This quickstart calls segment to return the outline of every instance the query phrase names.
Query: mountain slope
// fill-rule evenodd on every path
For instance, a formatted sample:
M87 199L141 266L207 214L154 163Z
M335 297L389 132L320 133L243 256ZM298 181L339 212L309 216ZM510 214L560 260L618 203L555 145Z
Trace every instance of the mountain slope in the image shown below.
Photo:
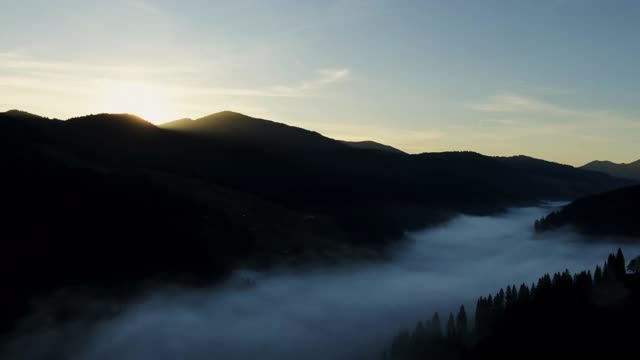
M594 161L587 164L580 168L587 170L597 171L609 174L613 176L632 179L640 181L640 160L631 163L625 164L618 164L608 161Z
M41 119L39 127L48 131L34 131L32 123L1 134L15 140L15 133L22 132L21 143L39 147L50 156L75 164L90 164L94 168L127 171L146 169L194 179L262 198L299 212L325 215L334 220L354 240L370 243L399 236L409 227L420 227L447 214L458 212L484 213L509 206L551 199L569 199L630 184L629 182L601 174L525 157L511 158L494 158L467 152L428 153L413 155L358 149L310 131L230 112L223 112L196 120L182 120L178 123L180 130L157 127L131 115L96 115L58 122ZM0 127L9 123L0 120Z
M281 261L300 264L382 254L385 246L401 238L405 231L445 220L458 212L485 213L520 204L555 198L566 199L629 184L611 176L531 159L525 161L493 158L470 152L433 153L410 155L354 148L310 131L228 112L180 124L188 130L168 130L127 114L100 114L60 121L14 111L0 114L0 160L5 170L0 195L5 210L5 235L0 242L0 272L8 296L0 301L0 323L10 323L23 313L31 298L66 286L87 285L111 291L152 280L183 279L205 280L220 277L239 263L264 266Z
M586 197L576 200L558 211L552 213L536 222L535 226L538 231L552 230L565 226L571 226L584 233L627 236L640 240L640 223L638 215L638 205L640 201L640 185L636 185Z
M335 150L343 146L340 142L327 138L316 132L272 121L250 117L242 114L229 111L224 111L194 120L183 119L159 125L161 128L208 137L218 141L239 143L245 146L268 147L272 149L297 150Z
M347 145L355 148L372 150L385 151L392 153L401 154L408 154L400 150L391 146L379 143L372 141L340 141Z

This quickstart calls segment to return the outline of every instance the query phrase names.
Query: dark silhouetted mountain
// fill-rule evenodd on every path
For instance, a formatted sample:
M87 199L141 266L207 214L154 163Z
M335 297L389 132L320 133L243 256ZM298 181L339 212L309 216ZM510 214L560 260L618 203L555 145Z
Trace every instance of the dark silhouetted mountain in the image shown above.
M30 113L23 111L17 110L13 109L15 110L10 110L3 113L2 112L2 116L6 119L18 119L27 121L30 119L35 120L33 119L37 120L46 119L42 117L41 116Z
M373 150L385 151L398 154L407 154L400 150L390 146L372 141L342 141L342 143L355 148Z
M576 168L570 166L533 158L526 156L520 155L509 157L496 157L515 169L519 169L525 172L530 176L535 178L538 183L542 184L549 189L551 189L559 186L562 187L564 182L570 181L576 192L586 194L590 193L589 189L591 185L590 181L597 177L597 173L592 173L587 177L584 172L576 172ZM627 182L629 185L633 182Z
M184 118L176 120L160 124L159 126L163 128L163 129L172 130L178 130L185 129L189 128L194 120L190 118Z
M640 204L640 184L578 199L559 210L550 214L536 222L535 226L538 231L552 230L567 226L571 226L582 232L590 234L628 236L640 241L640 219L638 215L638 204Z
M343 146L340 142L325 137L318 133L272 121L250 117L239 113L228 111L224 111L194 120L183 119L159 125L163 128L212 138L218 141L229 141L249 146L271 147L275 149L280 149L304 151L319 150L333 150Z
M633 179L639 181L640 181L640 160L631 163L625 164L619 164L608 161L594 161L587 164L581 167L583 169L602 172L609 174L616 177Z
M326 215L333 220L356 241L371 243L387 237L396 237L409 227L421 227L431 219L441 219L443 215L458 212L485 213L507 206L547 199L569 199L625 185L629 183L603 174L524 157L494 158L468 152L429 153L414 155L357 149L314 132L232 112L223 112L192 121L182 119L179 131L157 127L135 116L102 114L71 119L65 122L40 119L37 132L32 125L3 130L2 135L23 146L35 147L48 156L61 160L67 165L122 171L156 171L191 179L259 197L297 212ZM13 121L0 121L0 127L7 125ZM0 114L0 120L7 116Z
M568 270L552 275L546 274L533 284L510 285L494 294L478 299L472 323L467 322L467 311L462 306L456 316L451 312L447 326L443 329L437 313L429 320L418 322L414 330L404 329L396 335L389 349L381 358L391 360L436 359L475 359L556 358L560 355L569 358L610 357L614 354L631 354L637 351L635 326L640 320L640 312L637 306L640 300L640 274L626 274L624 255L619 248L616 255L610 254L603 267L597 266L594 272L586 271L571 275Z
M0 193L6 212L1 263L5 291L3 316L13 319L24 311L28 298L66 286L89 285L110 289L123 285L134 286L144 281L183 278L206 280L222 276L239 263L265 265L281 261L299 264L312 261L334 261L345 256L375 256L406 231L439 222L458 212L487 213L510 206L551 199L569 199L625 185L629 182L604 174L581 170L532 159L526 161L493 158L470 152L457 152L410 155L354 148L311 131L228 112L179 123L180 130L157 127L133 115L100 114L60 121L13 111L0 114L0 157L4 176Z
M101 113L103 114L89 115L80 117L70 118L64 124L69 127L79 128L85 131L113 131L122 132L133 131L137 132L156 128L156 126L149 122L137 116L129 114L111 114Z

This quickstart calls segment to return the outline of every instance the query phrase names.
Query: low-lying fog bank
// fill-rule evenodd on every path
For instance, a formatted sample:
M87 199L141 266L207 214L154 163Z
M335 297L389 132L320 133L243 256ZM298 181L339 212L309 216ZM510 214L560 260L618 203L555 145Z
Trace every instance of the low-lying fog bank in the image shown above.
M619 246L614 243L581 242L579 236L569 232L534 235L532 221L549 212L548 208L524 208L512 210L499 216L483 217L460 216L446 225L409 235L409 240L392 262L298 272L272 272L264 274L239 271L228 285L210 290L188 291L162 290L150 295L143 302L130 305L120 316L95 324L77 323L13 341L8 359L70 359L74 360L141 359L157 360L168 359L378 359L380 352L389 345L391 336L401 327L413 326L417 320L429 318L434 311L449 312L464 302L472 314L476 298L510 284L530 283L546 272L591 270ZM628 258L640 254L640 245L621 245Z

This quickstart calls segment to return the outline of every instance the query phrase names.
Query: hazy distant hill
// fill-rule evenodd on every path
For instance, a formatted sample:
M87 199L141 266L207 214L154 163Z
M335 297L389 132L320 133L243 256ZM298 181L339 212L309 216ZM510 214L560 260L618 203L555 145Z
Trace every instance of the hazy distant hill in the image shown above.
M640 204L640 184L578 199L558 211L552 213L536 222L536 229L540 231L551 230L566 226L571 226L585 233L603 235L617 235L634 237L640 240L640 218L638 212L638 204Z
M631 163L625 164L619 164L608 161L594 161L587 164L581 167L583 169L597 171L609 174L613 176L632 179L640 181L640 160Z
M385 151L398 154L408 154L398 149L384 144L383 144L372 141L340 141L347 145L355 148L373 150Z

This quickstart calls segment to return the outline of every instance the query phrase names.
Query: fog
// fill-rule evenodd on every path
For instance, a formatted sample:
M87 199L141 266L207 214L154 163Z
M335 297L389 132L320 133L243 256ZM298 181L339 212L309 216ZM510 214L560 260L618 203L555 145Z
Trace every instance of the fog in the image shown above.
M521 208L491 217L460 216L443 226L411 234L389 262L297 271L282 270L263 273L238 271L226 285L207 290L161 289L126 307L118 316L98 322L80 321L14 340L7 358L24 359L71 359L75 360L146 359L377 359L400 328L415 326L416 321L430 318L433 312L447 313L464 304L472 314L476 298L512 284L531 283L546 272L591 270L619 246L613 238L606 242L587 241L568 231L537 236L532 231L533 221L548 212L550 208ZM628 258L640 254L639 245L621 245ZM252 286L241 286L247 279L252 279Z

